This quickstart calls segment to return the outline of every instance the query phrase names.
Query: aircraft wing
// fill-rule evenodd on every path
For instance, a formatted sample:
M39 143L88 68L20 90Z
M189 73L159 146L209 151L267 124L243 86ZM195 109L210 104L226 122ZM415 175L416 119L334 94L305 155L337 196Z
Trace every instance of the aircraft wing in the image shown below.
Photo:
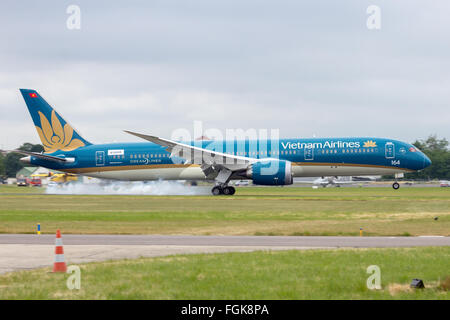
M77 175L78 174L66 173L52 173L52 177L57 177L55 178L62 177L76 177Z
M359 182L357 181L347 181L343 180L345 181L336 180L335 182L334 180L334 183L339 184L356 184Z
M235 172L246 170L251 163L258 161L257 159L228 154L193 146L162 138L133 132L124 130L125 132L162 146L173 156L182 158L187 161L184 163L200 164L202 170L207 178L219 178L218 181L224 180L228 180L232 173ZM219 175L224 175L224 177L218 177Z
M51 175L51 173L47 173L45 174L33 174L30 176L35 177L50 177Z

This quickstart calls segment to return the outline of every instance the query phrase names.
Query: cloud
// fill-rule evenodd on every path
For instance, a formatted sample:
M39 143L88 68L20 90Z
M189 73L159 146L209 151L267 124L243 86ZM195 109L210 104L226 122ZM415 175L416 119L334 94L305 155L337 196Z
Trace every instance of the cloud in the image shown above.
M123 128L169 137L176 128L192 128L193 120L203 120L205 128L281 128L281 137L340 136L385 136L411 141L434 133L449 138L450 64L449 22L446 15L450 6L446 1L436 1L424 7L420 1L378 1L382 15L382 29L370 32L366 27L368 1L319 1L303 3L296 1L166 1L131 1L121 4L102 1L79 1L81 12L81 31L66 30L66 7L72 3L43 1L28 3L7 0L0 5L0 34L2 41L0 77L0 146L12 148L26 141L39 142L18 88L35 88L70 122L91 141L99 142L136 140L122 133Z

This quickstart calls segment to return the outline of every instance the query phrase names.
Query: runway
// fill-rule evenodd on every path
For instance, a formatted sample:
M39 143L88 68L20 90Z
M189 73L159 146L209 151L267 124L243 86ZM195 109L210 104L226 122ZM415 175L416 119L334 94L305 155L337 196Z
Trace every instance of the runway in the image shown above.
M450 246L450 237L429 236L421 237L358 237L324 236L183 236L161 235L63 235L64 245L162 245L193 246L259 246L264 248L277 247L321 247L334 248L347 247L360 248L393 247L434 246ZM0 244L23 244L50 245L54 243L55 235L10 234L0 234Z
M237 252L245 252L259 250L303 250L324 248L374 248L430 246L450 246L450 237L325 237L307 236L303 237L295 236L177 236L155 235L63 235L64 250L67 264L73 264L118 259L163 256L178 254ZM0 273L53 266L55 235L13 234L0 234Z

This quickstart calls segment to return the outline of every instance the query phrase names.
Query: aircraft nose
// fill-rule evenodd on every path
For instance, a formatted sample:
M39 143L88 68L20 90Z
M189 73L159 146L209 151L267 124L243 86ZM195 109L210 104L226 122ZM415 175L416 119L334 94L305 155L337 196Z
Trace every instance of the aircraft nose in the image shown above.
M431 161L428 157L428 155L427 157L424 153L423 158L423 167L424 169L430 166L432 162Z

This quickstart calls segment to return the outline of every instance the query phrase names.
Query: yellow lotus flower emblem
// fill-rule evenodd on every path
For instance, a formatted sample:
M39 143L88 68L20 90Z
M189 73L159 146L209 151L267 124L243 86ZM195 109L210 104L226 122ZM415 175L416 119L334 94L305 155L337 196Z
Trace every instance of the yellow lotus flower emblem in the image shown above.
M59 150L66 151L71 151L86 145L81 140L77 139L72 139L73 134L74 130L70 125L66 123L63 128L54 110L52 110L51 117L51 124L42 112L38 111L40 118L42 128L36 126L36 128L46 153L52 153Z
M364 143L363 147L377 147L377 145L375 141L369 140L365 142Z

